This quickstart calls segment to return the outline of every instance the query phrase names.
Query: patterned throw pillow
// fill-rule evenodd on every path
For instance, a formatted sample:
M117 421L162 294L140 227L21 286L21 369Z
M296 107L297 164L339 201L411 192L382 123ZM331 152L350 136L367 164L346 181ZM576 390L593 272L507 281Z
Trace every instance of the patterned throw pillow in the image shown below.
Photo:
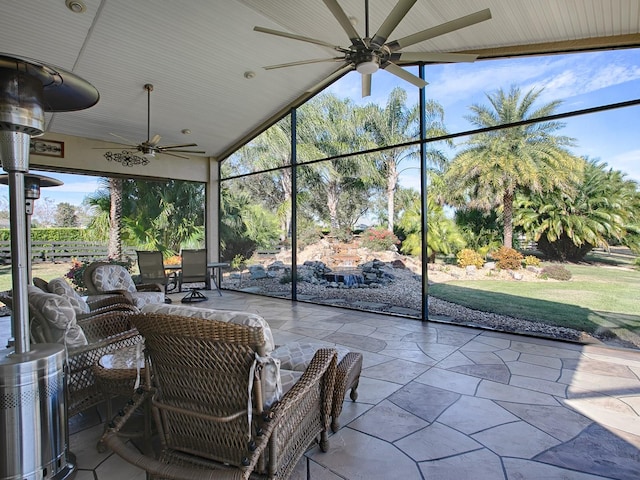
M130 274L125 268L119 265L110 264L108 265L100 265L92 272L92 279L95 286L99 291L125 290L133 293L137 291L136 287Z
M50 293L39 292L34 289L29 289L29 307L41 313L48 325L52 335L52 341L63 344L67 347L75 347L89 344L88 343L84 333L79 325L77 325L75 310L65 298L59 295Z
M78 314L90 313L90 307L71 286L65 279L60 277L53 279L48 283L48 287L51 293L53 293L62 296L67 299L74 309L77 315Z

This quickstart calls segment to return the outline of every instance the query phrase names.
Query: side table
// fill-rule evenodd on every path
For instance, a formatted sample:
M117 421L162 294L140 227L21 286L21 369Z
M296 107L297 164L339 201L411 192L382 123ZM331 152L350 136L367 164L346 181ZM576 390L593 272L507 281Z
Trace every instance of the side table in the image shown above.
M101 357L93 367L93 371L98 387L102 392L105 398L107 414L107 419L105 423L105 430L113 418L112 403L112 398L118 396L131 397L134 391L136 380L143 381L144 373L144 362L143 345L135 345L122 348ZM127 436L150 439L150 415L146 404L144 410L144 427L142 432L130 432ZM104 451L104 446L100 441L97 447L99 451Z

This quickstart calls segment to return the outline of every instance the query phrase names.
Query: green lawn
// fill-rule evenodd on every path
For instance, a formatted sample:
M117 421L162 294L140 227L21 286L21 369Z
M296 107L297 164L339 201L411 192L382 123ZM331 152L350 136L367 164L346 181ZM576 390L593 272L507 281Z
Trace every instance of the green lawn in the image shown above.
M640 337L640 271L627 268L620 268L604 265L567 265L573 276L569 282L553 281L527 282L488 280L476 280L454 281L432 285L429 289L429 295L474 309L581 330L591 333L600 333L608 331L622 340L637 342Z
M63 276L68 272L71 267L71 262L66 263L34 263L32 268L33 276L36 277L40 277L46 280L50 280L57 277ZM0 291L4 291L12 289L11 265L0 265Z

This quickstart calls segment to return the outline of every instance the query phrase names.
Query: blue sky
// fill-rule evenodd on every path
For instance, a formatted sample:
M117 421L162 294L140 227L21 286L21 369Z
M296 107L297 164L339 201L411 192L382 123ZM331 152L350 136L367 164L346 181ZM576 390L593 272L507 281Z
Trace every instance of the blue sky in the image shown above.
M429 84L426 88L427 98L434 99L444 107L446 124L449 131L463 131L473 128L463 117L469 113L468 106L477 103L487 105L486 93L492 93L501 88L507 90L515 83L525 92L532 88L544 88L539 101L545 103L559 99L563 101L558 113L640 98L640 48L612 51L476 62L472 64L451 64L426 67L426 76ZM625 172L628 178L640 182L640 106L563 120L567 126L561 133L575 138L577 146L572 149L574 153L600 159L613 168ZM360 75L353 71L330 87L330 91L342 97L348 97L358 104L373 102L385 104L388 93L398 84L407 90L410 101L416 101L417 89L383 70L373 75L372 96L361 99ZM57 203L65 201L79 206L87 195L99 187L97 178L79 175L50 174L41 172L64 181L64 186L42 189L41 198L49 197ZM403 176L402 185L417 187L419 182L413 170ZM7 199L7 186L0 186L0 199Z
M533 88L543 89L539 99L540 105L557 100L563 100L556 113L588 108L640 98L640 48L615 51L509 59L505 60L431 66L426 67L426 97L439 103L445 108L445 123L450 132L470 130L474 128L464 117L469 114L469 106L473 104L488 105L486 94L493 93L501 88L508 91L512 85L517 85L524 93ZM576 145L572 150L575 154L599 159L615 169L625 172L628 178L640 182L640 105L606 112L570 118L562 121L567 125L560 133L576 139ZM360 78L355 72L343 78L330 87L330 91L339 96L352 98L358 105L372 102L385 104L388 93L396 86L403 86L413 101L417 98L416 90L409 84L384 71L380 71L373 76L371 96L362 100L360 92ZM403 186L419 186L418 178L410 173L404 176Z

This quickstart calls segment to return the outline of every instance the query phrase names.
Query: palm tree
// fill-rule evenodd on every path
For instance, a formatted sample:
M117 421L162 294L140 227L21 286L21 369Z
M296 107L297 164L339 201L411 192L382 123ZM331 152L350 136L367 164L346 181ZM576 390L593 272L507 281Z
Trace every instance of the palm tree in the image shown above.
M331 94L321 94L301 107L298 114L298 158L300 163L362 150L372 146L363 128L362 109L355 107L349 99L341 99ZM333 231L349 226L349 220L342 215L340 202L349 202L353 207L357 198L362 198L361 192L373 186L378 173L371 156L356 156L346 159L335 159L312 164L307 168L299 168L298 172L301 180L300 188L308 190L316 201L321 199L325 205L329 223ZM350 196L350 192L357 193ZM324 216L322 211L319 216Z
M466 148L456 156L446 173L445 180L452 194L448 199L454 206L465 206L484 209L501 208L503 215L503 245L512 248L513 240L513 227L512 222L514 197L517 191L545 192L556 188L569 189L579 172L582 164L566 149L573 144L573 139L555 134L565 125L555 121L541 121L541 122L476 134L466 142ZM470 107L473 114L466 118L478 128L492 127L530 119L546 117L554 113L561 102L557 100L534 109L534 104L543 90L532 89L523 96L518 87L512 87L508 93L501 89L493 94L486 94L491 106L475 105Z
M391 92L384 108L376 104L370 104L365 109L365 128L372 136L376 146L380 147L405 143L417 139L419 135L419 108L417 104L410 107L406 106L407 96L406 91L400 87L396 87ZM418 157L418 147L397 147L380 153L378 165L379 169L386 181L385 193L387 201L387 222L389 232L394 230L395 194L397 189L401 163L405 160ZM436 101L428 101L426 107L426 123L427 137L434 137L443 135L447 133L444 124L444 110ZM439 167L443 166L446 162L445 154L435 148L429 148L427 155L430 162Z
M246 177L244 181L245 187L252 192L254 197L260 200L266 208L272 211L276 211L281 225L281 241L291 234L292 174L292 168L273 169L284 166L291 165L291 117L285 117L239 150L233 156L223 163L226 176L233 175L233 166L250 166L259 171L268 171L259 175Z
M586 160L583 176L572 191L556 190L546 193L523 195L517 199L517 213L513 220L538 242L538 247L550 259L566 261L580 261L594 247L608 248L612 240L625 244L636 251L640 251L640 193L636 182L624 179L624 175L619 171L608 169L606 163Z
M110 203L110 213L109 217L110 221L108 249L108 258L119 259L122 257L122 242L121 235L122 213L123 185L122 179L113 177L109 179Z
M433 195L429 194L427 198L427 208L429 213L427 219L428 231L426 235L428 261L434 261L437 253L446 255L457 251L465 246L463 238L454 221L446 217L443 207L437 204ZM422 224L421 219L422 212L420 194L414 190L404 191L406 198L408 193L412 193L411 198L407 202L398 222L398 227L404 239L401 246L401 251L408 255L420 256L422 252Z

